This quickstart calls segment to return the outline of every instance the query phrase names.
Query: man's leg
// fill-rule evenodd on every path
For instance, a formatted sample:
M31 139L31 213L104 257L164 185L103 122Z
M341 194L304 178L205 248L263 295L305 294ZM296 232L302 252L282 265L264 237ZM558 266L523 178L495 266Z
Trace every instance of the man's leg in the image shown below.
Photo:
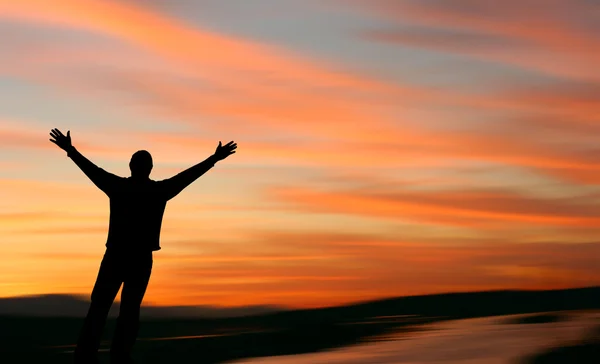
M75 363L94 363L99 348L102 335L108 313L122 282L122 278L118 268L112 256L105 254L100 267L96 282L91 295L91 303L80 334L75 352Z
M129 258L127 265L123 288L121 295L121 301L120 310L111 347L111 364L117 364L132 363L131 353L137 337L139 326L140 307L143 300L150 277L153 263L152 258L152 253L148 252L134 258Z

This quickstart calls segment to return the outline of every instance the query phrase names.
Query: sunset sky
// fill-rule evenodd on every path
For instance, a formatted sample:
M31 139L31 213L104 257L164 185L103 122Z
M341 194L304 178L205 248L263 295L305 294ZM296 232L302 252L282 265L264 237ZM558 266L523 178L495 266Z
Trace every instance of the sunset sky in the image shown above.
M509 288L556 288L600 285L600 0L200 0L0 0L0 297L53 293L90 294L105 247L109 209L108 200L61 150L48 141L50 128L70 130L74 146L99 166L117 175L129 176L128 162L133 151L148 149L154 157L153 179L164 179L210 156L219 142L237 141L238 152L220 163L167 205L162 233L162 250L154 255L154 270L144 303L160 305L220 305L277 304L295 307L314 307L399 295Z

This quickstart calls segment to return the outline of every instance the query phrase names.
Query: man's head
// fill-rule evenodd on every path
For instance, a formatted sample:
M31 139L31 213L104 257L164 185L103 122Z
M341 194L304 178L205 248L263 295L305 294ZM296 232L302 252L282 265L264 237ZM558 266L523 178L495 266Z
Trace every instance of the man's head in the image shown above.
M129 164L131 172L132 177L139 178L149 178L150 173L153 167L153 163L151 154L147 151L141 150L134 153L131 158L130 164Z

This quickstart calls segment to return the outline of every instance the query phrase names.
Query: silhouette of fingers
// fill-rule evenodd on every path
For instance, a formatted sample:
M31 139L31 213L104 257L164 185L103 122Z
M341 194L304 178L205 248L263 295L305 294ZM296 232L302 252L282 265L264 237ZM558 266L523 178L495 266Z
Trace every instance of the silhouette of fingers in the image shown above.
M53 132L52 136L56 139L58 140L62 138L63 137L65 137L56 129L54 129Z

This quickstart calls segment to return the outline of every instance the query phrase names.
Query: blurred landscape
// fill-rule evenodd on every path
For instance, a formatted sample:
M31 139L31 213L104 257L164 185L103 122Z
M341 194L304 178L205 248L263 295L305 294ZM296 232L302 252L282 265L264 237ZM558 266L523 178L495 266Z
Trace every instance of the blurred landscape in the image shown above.
M176 308L146 308L135 353L140 363L219 363L249 360L243 362L289 363L374 363L410 362L398 355L413 355L411 363L444 360L449 363L484 362L501 363L502 356L518 354L522 363L593 363L598 351L597 335L600 331L600 287L541 291L499 291L441 294L392 298L344 306L299 310L263 308L250 307L245 316L223 317L228 310L233 315L242 315L243 309L199 309L193 317L184 318L175 314ZM6 300L0 304L3 315L1 319L3 356L12 362L33 363L68 363L81 323L80 311L70 314L57 304L57 316L51 316L49 308L43 316L10 315L6 313L8 302L34 302L31 298ZM66 296L39 296L40 302L63 301L83 307L87 302ZM105 357L114 324L114 317L107 324L102 355ZM390 361L368 356L381 355L381 349L390 345L384 352ZM436 350L423 350L433 343ZM414 345L410 351L401 345ZM360 349L364 354L351 353ZM184 312L194 312L189 307Z

